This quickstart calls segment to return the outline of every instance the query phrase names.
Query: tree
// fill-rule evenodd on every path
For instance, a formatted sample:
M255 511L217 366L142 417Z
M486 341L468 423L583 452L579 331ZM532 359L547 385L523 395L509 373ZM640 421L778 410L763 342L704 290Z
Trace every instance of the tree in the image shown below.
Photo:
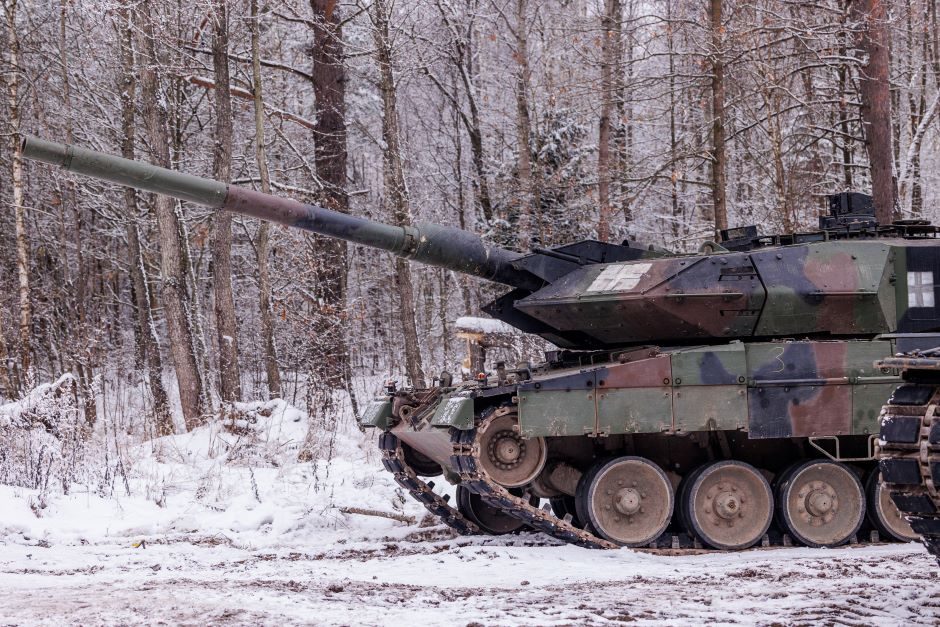
M889 69L890 62L887 23L887 0L850 0L851 15L855 23L856 46L867 56L867 61L860 70L859 83L859 94L861 98L861 112L870 164L873 200L877 219L883 224L887 224L897 217L897 195L893 172L894 154L891 125L892 121Z
M397 91L393 69L393 54L389 31L389 5L383 0L373 0L371 16L373 38L375 46L375 59L379 72L379 87L382 98L383 120L382 124L383 154L383 189L385 202L390 209L395 223L402 226L410 224L407 189L405 184L401 140L398 116ZM395 261L396 286L399 296L399 317L404 335L406 371L413 386L424 387L425 380L415 320L414 291L410 267L405 259L397 257Z
M271 303L272 292L269 260L271 223L263 222L259 228L256 240L256 255L258 266L259 301L264 365L268 391L270 397L277 397L281 395L280 373L274 334L274 319ZM264 108L260 55L259 13L257 0L251 0L250 28L252 73L255 133L255 157L259 172L261 191L268 194L271 190L270 179L265 149Z
M611 235L611 227L610 223L614 208L610 196L611 183L614 176L611 151L612 141L613 117L618 109L617 102L621 93L620 87L622 70L622 36L621 29L622 9L620 0L605 0L604 12L601 19L602 43L601 87L600 91L601 107L598 125L598 155L597 168L599 217L597 229L598 239L602 241L608 241Z
M316 175L323 185L322 201L327 208L346 213L350 212L347 191L347 138L345 93L347 81L341 21L336 0L310 0L313 13L312 81L315 101L316 122L313 132ZM346 315L347 245L341 240L317 237L316 293L321 307L314 321L317 344L314 377L329 389L349 388L350 372L345 320Z
M238 333L232 288L232 246L231 213L219 210L213 217L212 253L213 263L213 287L219 362L220 393L223 401L232 402L241 400L241 389L238 353ZM212 54L215 79L215 137L213 159L213 178L219 181L230 182L233 145L233 118L229 77L227 0L214 0L212 8Z
M187 429L192 429L204 423L207 406L202 378L199 370L188 309L190 305L186 290L187 260L181 240L182 228L175 200L163 195L155 195L153 202L159 233L161 282L160 293L166 319L171 353L173 357L183 415ZM165 167L170 167L170 141L165 100L160 93L158 73L161 63L157 53L156 35L151 5L145 3L137 8L141 35L142 63L139 69L142 107L147 134L156 164Z
M27 384L31 383L32 359L31 351L32 341L32 307L30 293L29 258L29 242L26 226L26 209L24 202L23 158L19 135L21 128L20 101L20 77L21 69L19 27L17 20L18 0L5 0L4 5L8 42L7 61L9 68L6 78L7 95L10 151L12 199L15 216L16 261L19 303L19 362L22 375Z
M726 164L725 134L726 118L725 106L724 55L724 47L723 0L709 0L709 26L711 37L711 46L709 52L711 68L711 184L715 231L728 228Z
M173 434L174 428L169 399L162 380L163 365L150 302L150 286L141 242L137 191L125 187L123 194L125 209L124 223L128 257L128 267L132 287L134 312L136 316L138 351L147 368L148 388L154 402L153 410L157 433L162 434ZM135 159L136 109L137 84L133 42L133 24L131 9L122 6L116 22L119 39L119 54L121 62L120 84L121 104L121 156L128 159Z

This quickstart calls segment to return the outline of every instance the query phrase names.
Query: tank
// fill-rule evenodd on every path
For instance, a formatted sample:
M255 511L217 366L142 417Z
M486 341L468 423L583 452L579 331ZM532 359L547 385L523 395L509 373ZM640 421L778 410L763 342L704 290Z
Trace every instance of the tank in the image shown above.
M755 227L732 228L694 254L680 254L630 242L583 241L521 253L488 245L474 234L438 225L391 226L97 152L28 137L23 140L24 156L108 181L347 240L505 285L509 291L482 309L494 319L556 345L539 363L485 363L486 345L476 342L469 375L461 382L445 371L427 389L387 384L366 407L359 424L378 431L383 465L406 491L456 532L498 534L532 528L569 543L591 548L693 546L733 550L774 543L828 547L865 539L909 540L917 536L902 518L880 479L875 453L881 406L902 380L898 368L873 364L898 352L898 336L940 328L940 312L935 308L940 257L936 228L921 220L878 225L868 196L848 193L830 197L830 212L813 232L763 236ZM457 486L455 503L428 479L439 476Z
M940 493L936 490L940 482L940 416L937 411L940 400L940 335L928 333L898 335L896 339L898 355L878 361L877 366L900 371L904 383L895 390L883 408L879 442L876 448L883 484L883 498L889 498L902 515L898 524L908 525L919 536L930 553L940 561Z

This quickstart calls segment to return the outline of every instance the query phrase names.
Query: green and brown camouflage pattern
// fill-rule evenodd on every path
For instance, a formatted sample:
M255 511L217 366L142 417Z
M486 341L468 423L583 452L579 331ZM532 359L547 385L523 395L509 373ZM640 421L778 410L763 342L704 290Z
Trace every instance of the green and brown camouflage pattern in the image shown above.
M809 341L736 343L715 347L684 348L634 358L627 361L520 384L517 394L521 428L524 436L606 435L640 433L673 433L726 430L745 431L752 439L876 434L882 401L900 381L896 374L872 367L874 360L891 355L891 341L867 341Z
M634 343L696 343L785 336L871 336L894 331L907 311L907 288L906 273L911 241L860 240L856 241L830 241L742 252L694 255L587 266L515 303L518 309L561 332L582 331L604 345L628 345Z

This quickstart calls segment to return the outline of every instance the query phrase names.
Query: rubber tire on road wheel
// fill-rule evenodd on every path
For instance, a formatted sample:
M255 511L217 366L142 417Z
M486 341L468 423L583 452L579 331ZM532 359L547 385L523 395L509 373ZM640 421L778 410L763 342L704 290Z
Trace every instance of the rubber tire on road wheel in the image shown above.
M443 474L443 469L437 462L403 442L401 442L401 445L405 461L414 471L419 477L435 477Z
M784 472L777 486L776 498L778 523L795 541L810 547L834 547L848 542L858 531L865 518L865 493L859 478L851 468L844 464L825 459L814 459L796 463ZM824 520L831 510L823 514L813 514L809 507L809 500L814 492L820 492L825 507L836 508L829 520ZM823 523L816 525L808 518L823 518ZM805 491L803 497L799 497L801 489Z
M767 480L757 468L739 460L726 460L704 464L688 475L681 483L678 496L681 520L686 530L705 545L720 550L740 550L748 548L760 542L773 520L774 506L773 493Z
M660 467L650 460L635 456L624 456L599 462L582 475L577 487L576 508L579 519L599 536L617 544L634 547L647 546L658 538L666 529L672 517L675 497L671 483Z
M879 487L880 475L880 469L876 466L869 474L865 484L865 489L867 504L867 518L869 522L879 533L884 540L892 540L900 542L916 542L920 537L901 516L899 511L888 495L887 489L882 483Z
M550 498L549 501L553 512L558 518L563 519L568 514L572 515L571 524L580 529L585 528L578 515L576 501L575 497L567 495Z
M458 511L465 517L473 522L485 533L491 535L502 535L517 532L525 526L524 522L499 510L483 501L481 496L462 485L457 485L456 498Z

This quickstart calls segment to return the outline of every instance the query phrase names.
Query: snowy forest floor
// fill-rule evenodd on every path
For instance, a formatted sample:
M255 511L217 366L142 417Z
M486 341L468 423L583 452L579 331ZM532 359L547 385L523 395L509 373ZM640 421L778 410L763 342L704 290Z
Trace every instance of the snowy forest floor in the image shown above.
M42 489L0 484L0 625L192 624L454 625L747 624L940 624L940 588L936 565L919 545L885 544L826 550L775 548L735 553L686 553L675 555L628 550L595 551L562 545L535 533L502 538L458 537L426 517L423 508L401 492L381 466L373 435L358 433L349 414L317 429L314 461L297 462L298 451L309 427L307 414L281 401L245 406L250 418L228 427L220 420L185 434L149 440L99 424L70 472L75 476L67 490L57 487L63 467L50 466ZM7 430L7 448L32 460L55 447L45 432L23 435ZM415 520L411 523L351 513L349 508L372 509ZM0 423L22 414L23 404L0 406Z
M565 546L546 546L535 536L508 541L476 539L347 543L341 546L308 543L293 550L247 550L215 544L215 538L178 538L142 549L118 544L39 547L8 545L0 547L0 583L4 591L0 623L241 625L274 624L436 625L597 625L628 622L638 624L742 624L935 625L940 619L940 594L934 566L919 545L884 545L824 551L805 549L769 549L743 553L666 556L630 551L601 552Z

